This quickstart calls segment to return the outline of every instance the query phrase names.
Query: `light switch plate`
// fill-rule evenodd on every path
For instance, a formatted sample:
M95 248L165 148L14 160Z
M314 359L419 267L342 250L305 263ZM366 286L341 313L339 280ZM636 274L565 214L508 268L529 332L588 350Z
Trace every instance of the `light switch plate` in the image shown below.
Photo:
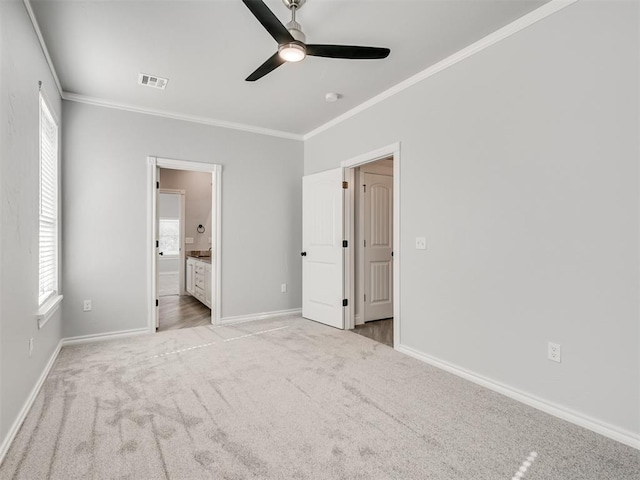
M415 248L421 250L426 250L426 238L424 237L416 237L415 244Z
M194 243L194 239L191 237L186 237L185 239L185 243L188 244L192 244Z

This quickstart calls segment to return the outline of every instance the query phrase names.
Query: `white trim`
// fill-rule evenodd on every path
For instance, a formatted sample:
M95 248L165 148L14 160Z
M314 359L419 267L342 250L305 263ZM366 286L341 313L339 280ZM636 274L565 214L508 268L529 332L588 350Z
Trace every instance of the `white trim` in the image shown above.
M51 74L55 83L57 89L60 96L64 98L64 93L56 71L43 38L42 33L29 0L23 0L26 9L44 55Z
M148 167L147 183L148 187L148 205L147 212L148 226L147 230L148 240L148 297L149 301L148 322L149 332L155 332L158 313L155 303L157 298L155 233L156 203L157 198L156 194L157 168L163 168L210 173L212 177L212 227L215 232L216 240L212 254L212 269L215 269L216 278L213 287L213 299L214 303L211 313L211 323L215 325L220 324L221 314L221 273L222 237L221 233L222 217L222 196L221 192L222 178L222 166L218 164L212 164L151 156L147 157Z
M369 163L389 157L393 157L393 252L394 256L393 269L393 313L394 317L393 330L394 347L400 344L401 326L400 291L400 254L401 248L400 219L401 151L400 141L391 144L341 162L341 168L350 169ZM345 287L351 296L355 290L352 279L355 279L355 261L351 252L354 245L354 235L353 228L351 224L346 234L350 246L345 261L345 277L350 283ZM345 328L355 328L355 302L350 302L350 306L346 313ZM347 209L351 210L354 206L353 199ZM347 215L352 220L352 214Z
M292 140L303 141L303 135L239 123L205 117L162 110L122 103L98 98L75 94L67 92L63 92L62 97L65 100L97 106L150 115L171 119L242 131L258 134L283 138Z
M215 277L211 283L214 289L213 296L214 305L212 311L212 323L216 324L220 324L222 317L221 299L222 299L222 198L222 180L221 175L223 167L219 166L217 172L212 173L213 202L212 215L212 225L215 230L215 247L212 253L215 257L212 261L212 268L214 269Z
M44 304L39 307L36 317L37 317L37 321L38 329L41 329L48 321L58 309L60 304L63 299L63 295L52 295Z
M574 3L579 0L552 0L542 6L457 52L420 72L399 83L324 124L303 135L303 140L305 141L331 128L389 98L430 77L485 49L549 16Z
M347 240L348 244L348 248L343 248L343 260L342 265L344 298L348 299L348 305L346 309L343 309L343 329L348 330L354 329L356 324L355 317L355 308L358 301L356 298L355 279L355 272L352 267L355 261L354 250L355 252L355 232L354 228L355 218L354 206L355 202L356 186L356 180L355 169L351 168L342 168L343 176L343 181L347 181L350 188L343 190L343 238Z
M32 406L55 362L63 345L63 341L61 339L46 365L43 371L23 405L23 406L0 446L0 463L1 465L3 460Z
M506 385L434 357L407 346L400 344L395 348L400 352L455 375L513 399L551 415L602 435L634 448L640 449L640 435L625 430L598 420L570 409Z
M222 318L218 324L226 326L230 324L267 319L285 316L302 315L302 308L296 308L298 309L293 309L258 313L245 315L226 317Z
M139 329L134 329L111 332L79 336L65 338L61 340L62 346L66 346L91 343L124 338L141 335L149 334L148 328L137 328Z

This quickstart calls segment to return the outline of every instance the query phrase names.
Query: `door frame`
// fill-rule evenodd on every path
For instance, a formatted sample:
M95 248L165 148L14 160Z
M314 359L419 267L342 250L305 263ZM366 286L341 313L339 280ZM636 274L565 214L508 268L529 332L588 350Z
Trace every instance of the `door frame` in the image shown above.
M157 212L157 186L158 179L157 174L158 168L203 172L210 172L212 179L212 222L214 247L212 251L212 267L215 271L213 282L214 286L213 297L215 304L211 311L211 323L219 326L221 318L221 254L222 250L221 239L222 194L221 189L222 165L172 159L153 156L147 156L147 188L148 194L147 217L147 235L148 307L148 328L150 333L155 333L158 310L156 306L157 294L156 269L156 231L155 227Z
M185 293L185 231L186 205L185 207L185 190L181 189L177 189L159 188L159 194L166 194L179 195L179 210L180 232L179 273L179 295L184 295Z
M355 207L355 196L359 193L355 185L355 169L363 165L390 157L393 159L393 249L394 256L393 267L393 312L394 318L393 327L394 349L400 345L401 325L400 292L400 260L401 256L400 229L400 188L401 146L399 141L341 162L344 179L354 187L347 190L348 196L345 200L344 227L344 234L350 248L345 249L344 270L344 279L345 291L348 299L355 299L355 289L356 259L354 253L355 230L359 227L355 225L354 217ZM355 329L355 307L356 301L350 301L344 313L344 321L345 329Z

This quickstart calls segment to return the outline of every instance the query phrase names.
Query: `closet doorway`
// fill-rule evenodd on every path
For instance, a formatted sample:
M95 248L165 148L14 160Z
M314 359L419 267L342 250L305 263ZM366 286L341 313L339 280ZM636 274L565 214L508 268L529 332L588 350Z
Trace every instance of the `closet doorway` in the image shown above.
M389 346L393 347L393 259L393 169L393 156L355 167L353 174L355 187L354 202L355 266L354 270L355 298L355 327L354 332L366 336Z

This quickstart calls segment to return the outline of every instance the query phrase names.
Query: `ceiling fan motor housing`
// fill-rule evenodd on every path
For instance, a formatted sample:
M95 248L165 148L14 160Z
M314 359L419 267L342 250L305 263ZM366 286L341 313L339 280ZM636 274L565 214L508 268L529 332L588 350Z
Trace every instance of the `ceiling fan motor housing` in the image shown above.
M297 21L293 20L288 23L285 26L294 39L300 42L305 43L306 41L306 37L302 31L301 25Z

